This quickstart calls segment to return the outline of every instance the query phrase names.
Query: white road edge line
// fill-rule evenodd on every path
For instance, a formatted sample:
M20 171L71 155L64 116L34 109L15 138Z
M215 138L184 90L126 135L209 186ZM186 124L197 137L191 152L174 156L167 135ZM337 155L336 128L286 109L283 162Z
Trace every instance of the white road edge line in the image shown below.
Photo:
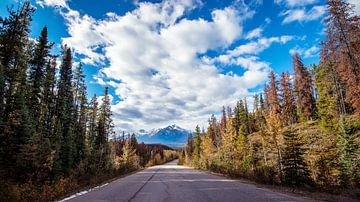
M105 183L105 184L91 188L88 190L82 191L72 195L63 199L57 202L64 202L79 196L83 195L92 191L103 187L109 184L110 183Z

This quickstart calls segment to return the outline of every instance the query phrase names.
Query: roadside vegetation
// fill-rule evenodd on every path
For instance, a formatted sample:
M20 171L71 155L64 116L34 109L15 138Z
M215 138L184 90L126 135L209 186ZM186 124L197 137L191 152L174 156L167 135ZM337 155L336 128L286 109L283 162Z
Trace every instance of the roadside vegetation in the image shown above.
M343 191L352 193L354 197L359 197L360 177L360 37L360 16L355 15L350 5L344 1L338 0L328 0L328 16L325 21L327 27L326 36L321 43L322 47L319 64L306 67L298 54L294 54L292 59L294 75L284 72L280 75L270 72L268 81L263 92L255 94L252 100L252 109L248 109L248 99L239 100L234 108L223 107L221 119L217 120L214 115L210 117L208 128L202 130L197 126L194 134L190 134L187 146L180 152L179 163L232 176L241 177L268 184L284 185L295 188L306 188L310 190L320 190L334 192Z

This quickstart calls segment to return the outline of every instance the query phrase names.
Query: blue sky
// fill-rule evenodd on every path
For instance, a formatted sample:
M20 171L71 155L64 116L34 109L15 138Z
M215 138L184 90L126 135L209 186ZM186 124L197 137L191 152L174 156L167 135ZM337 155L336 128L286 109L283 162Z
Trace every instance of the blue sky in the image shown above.
M197 124L204 126L209 116L220 111L222 105L234 105L237 99L247 97L251 101L252 93L261 91L266 80L268 72L272 70L279 74L284 70L292 73L291 62L291 54L298 51L307 65L318 63L319 42L324 38L324 26L322 22L326 14L326 7L323 0L234 0L230 1L212 0L176 0L158 1L122 0L30 0L37 9L33 19L31 38L36 38L44 25L48 26L50 40L59 44L66 44L74 50L76 62L83 61L89 97L95 93L100 96L105 85L110 87L113 100L114 121L118 130L135 131L139 129L149 129L169 125L174 123L192 130ZM0 5L0 16L7 16L6 5L17 4L18 0L1 0ZM348 0L356 5L356 11L359 15L359 0ZM60 48L55 47L55 53Z

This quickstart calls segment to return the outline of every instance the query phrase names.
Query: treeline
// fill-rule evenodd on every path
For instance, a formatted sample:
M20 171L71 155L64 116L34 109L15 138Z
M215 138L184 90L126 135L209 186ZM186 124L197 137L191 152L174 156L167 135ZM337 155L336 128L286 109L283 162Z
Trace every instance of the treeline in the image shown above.
M317 187L330 190L335 187L360 187L360 181L360 43L360 17L354 14L351 6L343 0L328 0L328 16L325 21L327 26L326 37L322 42L321 58L320 64L306 68L298 54L294 54L292 59L294 75L284 72L278 77L273 71L269 75L269 80L263 92L253 97L253 109L249 110L246 98L238 101L234 109L224 107L219 122L213 114L209 120L209 125L205 132L196 127L194 137L190 134L187 146L183 150L179 158L181 163L189 164L196 167L247 178L270 184L281 184L293 186Z
M0 17L0 183L0 201L51 201L88 185L96 184L120 174L134 170L153 162L158 159L157 164L174 158L169 154L164 156L164 152L176 155L175 151L147 150L145 146L137 144L135 135L127 137L119 138L114 133L111 108L111 101L106 86L102 97L94 95L89 101L81 63L75 66L72 50L66 46L62 46L60 55L51 54L54 43L49 42L47 27L43 28L38 38L34 40L29 37L31 23L34 9L28 1L15 10L9 8L8 17ZM58 67L57 60L62 61Z

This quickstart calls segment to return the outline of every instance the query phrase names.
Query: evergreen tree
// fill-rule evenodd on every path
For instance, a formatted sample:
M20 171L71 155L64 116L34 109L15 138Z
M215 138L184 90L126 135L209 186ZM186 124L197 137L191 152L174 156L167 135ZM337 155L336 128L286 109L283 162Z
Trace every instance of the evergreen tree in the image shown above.
M200 148L201 142L200 131L200 127L198 126L196 126L194 136L194 146L193 155L192 153L193 160L192 164L196 167L199 165L200 155Z
M302 61L300 57L297 53L293 55L293 65L295 76L294 80L295 86L295 91L297 102L297 108L299 117L301 121L303 121L310 120L315 118L315 115L316 109L314 105L314 101L312 85L313 84L310 73L308 71L302 62Z
M28 103L30 112L32 116L33 123L37 131L39 131L39 125L41 124L40 119L41 111L39 108L43 99L43 89L45 76L44 78L46 65L50 55L50 50L52 46L48 41L48 34L47 27L44 27L41 32L40 36L36 43L35 47L33 51L33 55L30 61L30 75L29 79L30 89L28 95Z
M345 97L345 91L337 73L334 68L334 63L327 63L323 62L320 66L316 66L315 83L318 93L317 105L318 111L318 115L321 121L321 125L326 128L333 129L337 124L337 119L341 114L345 114L347 110L346 103L344 99Z
M359 146L356 142L356 128L352 125L352 121L341 116L340 121L340 130L338 136L338 146L337 144L339 156L340 169L341 173L340 178L342 185L347 187L353 185L360 184L360 164L357 155L359 150Z
M289 125L295 123L296 123L297 119L296 112L296 108L295 103L292 86L291 83L289 74L283 72L281 76L280 83L281 88L282 108L282 120L284 125Z
M77 67L75 71L73 89L74 87L74 101L75 111L74 118L76 122L74 126L75 138L76 152L75 159L77 162L82 160L85 156L85 147L86 131L87 113L86 115L87 105L87 98L85 80L84 81L85 76L83 75L82 64L80 63Z
M223 106L222 110L222 114L220 122L220 128L221 136L223 136L226 132L227 128L226 128L228 124L227 123L227 116L225 108L225 106Z
M45 79L43 85L43 97L41 110L40 127L41 128L39 131L44 134L48 137L49 137L52 145L54 142L55 117L56 95L55 88L56 84L56 80L55 76L56 72L56 57L53 57L52 59L47 62L46 68Z
M281 151L280 144L279 144L281 136L280 132L282 125L281 116L281 112L280 103L278 95L278 81L276 80L275 73L271 71L269 76L270 80L268 85L265 90L266 100L267 104L266 111L266 121L268 130L267 132L270 136L270 143L273 144L276 150L278 174L281 182L283 180L282 176Z
M360 30L360 17L354 13L353 9L349 3L343 0L327 0L329 14L325 21L327 25L326 38L323 42L323 49L322 58L331 62L335 62L339 73L342 80L346 82L347 91L348 97L358 117L360 117L360 44L360 38L359 34Z
M94 150L95 148L95 141L97 134L97 123L98 105L96 93L91 100L91 102L89 108L89 113L88 130L88 134L87 136L89 148L90 152ZM123 139L124 141L124 136Z
M95 138L95 145L99 156L98 157L100 167L106 168L109 164L110 158L110 150L109 146L108 141L109 136L113 134L113 123L111 117L112 113L111 112L111 107L110 98L108 92L108 87L105 87L105 91L104 95L102 99L102 103L99 109L98 121L97 126L97 134Z
M283 167L285 183L291 186L299 186L307 184L311 181L309 177L309 172L308 167L304 159L304 154L305 150L303 149L303 145L297 133L296 134L291 127L283 132L285 142L285 146L283 158Z
M33 133L25 98L25 94L27 91L26 81L27 63L29 56L29 46L28 35L30 31L29 26L32 19L31 17L34 10L29 2L25 2L17 11L9 10L9 17L1 19L0 38L0 67L2 75L0 77L0 110L1 114L0 119L0 147L0 171L4 171L5 175L21 178L20 173L26 173L26 165L23 165L21 161L23 157L21 150L28 143L29 139Z
M70 48L64 47L63 50L62 62L60 68L60 79L58 83L58 91L56 107L56 115L57 119L56 128L57 139L56 146L58 154L59 159L55 160L61 162L61 170L66 173L72 168L74 161L74 157L75 151L73 126L74 122L74 109L73 102L72 79L72 54Z

